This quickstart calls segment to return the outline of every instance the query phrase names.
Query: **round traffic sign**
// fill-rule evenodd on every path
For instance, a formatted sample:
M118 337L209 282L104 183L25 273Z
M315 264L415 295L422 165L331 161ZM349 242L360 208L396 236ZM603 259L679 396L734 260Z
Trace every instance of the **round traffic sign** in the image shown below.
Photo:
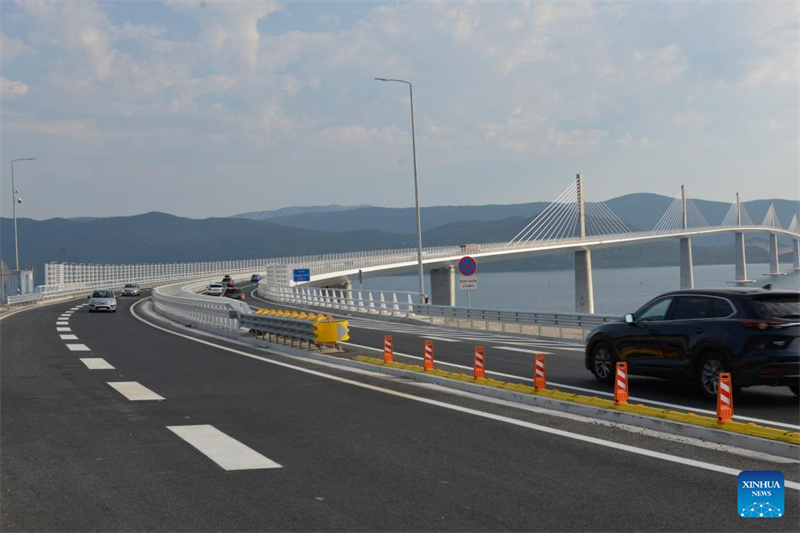
M458 263L458 269L460 274L467 277L474 275L477 271L477 262L474 258L469 256L464 256Z

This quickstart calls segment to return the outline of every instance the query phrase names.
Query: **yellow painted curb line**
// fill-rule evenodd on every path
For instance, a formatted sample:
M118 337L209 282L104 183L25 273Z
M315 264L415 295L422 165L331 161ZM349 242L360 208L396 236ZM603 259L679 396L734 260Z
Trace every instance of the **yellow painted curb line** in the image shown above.
M420 366L393 362L388 364L381 359L358 355L353 358L357 361L392 368L428 374L444 378L473 383L479 385L550 398L568 402L669 420L704 427L800 445L800 433L787 431L748 423L729 421L719 425L716 418L652 407L640 404L628 404L616 405L614 401L597 397L567 393L553 389L535 391L532 386L510 382L499 381L491 378L476 379L468 374L452 372L436 369L427 372Z

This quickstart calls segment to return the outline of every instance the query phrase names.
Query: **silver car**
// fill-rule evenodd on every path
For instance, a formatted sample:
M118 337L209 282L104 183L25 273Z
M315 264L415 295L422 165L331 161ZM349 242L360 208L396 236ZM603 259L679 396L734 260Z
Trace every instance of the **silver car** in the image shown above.
M121 292L120 296L140 296L140 289L138 284L132 283L127 283L123 288Z
M108 289L98 289L93 292L89 299L89 312L100 311L107 311L116 312L117 308L117 300L112 290Z

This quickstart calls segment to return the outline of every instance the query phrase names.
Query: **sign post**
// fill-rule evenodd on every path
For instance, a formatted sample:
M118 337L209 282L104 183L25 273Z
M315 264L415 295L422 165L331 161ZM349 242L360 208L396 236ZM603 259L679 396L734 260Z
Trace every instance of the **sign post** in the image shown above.
M463 277L459 278L459 290L467 291L468 305L469 310L471 307L471 291L477 289L477 277L474 277L477 271L477 262L472 256L464 256L458 263L458 268L459 272Z
M293 282L306 282L310 281L310 268L298 268L293 270Z

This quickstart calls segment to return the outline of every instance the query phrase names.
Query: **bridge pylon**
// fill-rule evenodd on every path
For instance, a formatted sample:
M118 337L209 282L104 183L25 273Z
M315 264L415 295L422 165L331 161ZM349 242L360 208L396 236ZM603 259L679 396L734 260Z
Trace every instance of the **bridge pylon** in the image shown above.
M769 235L769 248L770 270L769 275L774 276L783 275L784 273L780 272L779 254L777 234L770 232ZM781 228L780 222L775 211L774 203L771 203L763 222L762 225L769 228Z
M594 313L593 282L592 278L591 249L587 249L574 252L575 270L575 307L577 313ZM577 174L576 179L577 206L578 222L578 236L582 239L586 237L586 223L585 200L583 178L581 174Z
M746 250L745 246L744 233L738 231L734 233L735 249L735 279L727 283L742 285L755 283L755 280L751 280L747 278L746 258ZM752 224L752 220L741 202L739 193L737 191L735 201L722 221L721 225L728 225L741 226L744 224Z

